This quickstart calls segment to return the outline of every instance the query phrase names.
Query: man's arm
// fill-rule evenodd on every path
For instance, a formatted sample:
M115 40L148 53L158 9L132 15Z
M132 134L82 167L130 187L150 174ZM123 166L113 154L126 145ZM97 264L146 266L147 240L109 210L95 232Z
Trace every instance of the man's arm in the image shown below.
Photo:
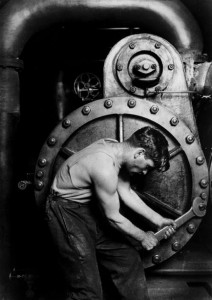
M125 177L119 177L118 188L118 193L123 202L131 209L137 213L141 215L150 221L155 225L159 228L158 229L168 225L171 225L165 236L167 238L172 234L175 232L176 227L176 223L171 219L165 218L163 217L148 206L144 203L142 199L131 189L129 179L127 175L123 176Z
M150 250L157 245L158 241L154 236L153 233L147 232L147 233L136 227L135 225L122 215L120 213L120 204L119 197L117 192L118 178L115 168L112 163L111 159L102 158L99 154L92 169L91 176L94 186L95 192L100 202L100 204L107 219L111 226L112 226L123 233L135 239L140 242L145 249Z

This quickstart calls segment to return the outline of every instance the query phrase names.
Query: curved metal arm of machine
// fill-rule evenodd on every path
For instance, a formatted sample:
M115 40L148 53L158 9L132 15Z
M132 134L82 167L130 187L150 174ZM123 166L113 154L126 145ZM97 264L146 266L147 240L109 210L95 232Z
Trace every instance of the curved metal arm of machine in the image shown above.
M200 197L196 197L193 202L192 207L184 214L175 220L178 229L180 227L192 218L196 216L197 217L202 217L205 215L206 211L206 207L205 203L203 203L201 198ZM155 233L155 237L160 241L165 238L165 233L168 229L170 227L166 226L163 228Z

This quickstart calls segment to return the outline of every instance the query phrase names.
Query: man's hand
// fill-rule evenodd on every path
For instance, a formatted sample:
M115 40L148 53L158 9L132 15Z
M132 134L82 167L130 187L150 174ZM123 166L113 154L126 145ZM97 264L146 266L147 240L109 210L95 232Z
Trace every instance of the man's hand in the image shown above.
M161 217L159 221L158 222L158 229L162 229L163 227L168 226L168 228L166 232L165 233L164 238L166 239L168 238L176 232L177 226L177 225L174 220L166 218Z
M158 241L156 237L155 237L153 232L149 231L148 232L144 232L143 239L142 238L141 243L144 249L148 250L152 250L158 243Z

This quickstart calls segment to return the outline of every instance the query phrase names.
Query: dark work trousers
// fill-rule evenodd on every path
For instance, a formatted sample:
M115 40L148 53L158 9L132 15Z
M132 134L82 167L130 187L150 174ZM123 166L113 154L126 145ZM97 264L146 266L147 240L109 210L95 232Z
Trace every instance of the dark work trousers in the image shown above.
M136 249L127 242L122 234L103 221L101 214L95 212L94 204L88 203L83 204L50 195L47 200L46 210L48 226L52 235L53 241L57 248L59 259L59 264L65 277L64 279L68 289L69 299L82 300L103 300L101 280L98 267L98 263L110 277L120 298L118 299L127 300L138 300L149 299L148 295L143 267L140 256Z

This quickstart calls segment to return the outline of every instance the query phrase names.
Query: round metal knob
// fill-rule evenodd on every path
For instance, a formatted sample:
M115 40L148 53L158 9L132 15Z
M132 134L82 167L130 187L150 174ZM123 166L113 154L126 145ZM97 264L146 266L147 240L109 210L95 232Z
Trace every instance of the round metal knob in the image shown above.
M203 156L199 156L196 158L196 162L198 165L202 165L205 161L205 160Z
M192 144L194 142L195 138L193 135L189 135L186 137L186 141L188 144Z
M202 179L200 182L200 186L203 188L206 188L208 185L208 181L206 179Z
M172 249L175 251L179 251L181 248L181 244L177 241L175 241L172 245Z
M43 189L44 185L43 181L36 181L35 186L36 189L39 190Z
M179 122L179 119L176 117L172 117L170 121L170 123L172 126L176 126Z
M47 144L52 147L53 146L56 144L56 138L55 137L51 137L47 140Z
M36 177L38 178L42 178L44 176L44 172L40 170L36 172Z
M128 107L133 108L136 106L136 101L133 99L129 99L128 102Z
M203 191L200 195L200 197L204 200L208 199L207 198L207 194L204 192Z

